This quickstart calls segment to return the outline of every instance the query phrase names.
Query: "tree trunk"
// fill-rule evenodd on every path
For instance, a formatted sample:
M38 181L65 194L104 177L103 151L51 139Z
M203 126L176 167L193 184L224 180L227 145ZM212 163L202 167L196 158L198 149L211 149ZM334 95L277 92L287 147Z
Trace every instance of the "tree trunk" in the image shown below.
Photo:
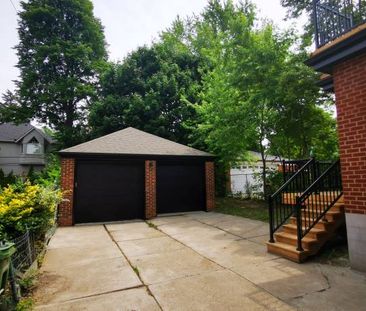
M260 150L262 165L262 172L263 190L264 198L268 197L267 196L267 187L266 164L265 149L261 142L260 146Z

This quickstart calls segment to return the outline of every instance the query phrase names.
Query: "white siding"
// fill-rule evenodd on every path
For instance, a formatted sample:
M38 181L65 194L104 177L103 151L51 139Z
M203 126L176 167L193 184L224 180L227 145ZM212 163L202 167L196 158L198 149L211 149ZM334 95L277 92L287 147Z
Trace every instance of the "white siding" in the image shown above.
M231 191L233 195L238 195L246 197L250 188L253 195L262 193L262 184L261 180L260 175L262 171L262 165L260 161L255 163L243 163L235 167L231 168L230 172L231 184ZM278 162L267 162L268 169L277 170Z

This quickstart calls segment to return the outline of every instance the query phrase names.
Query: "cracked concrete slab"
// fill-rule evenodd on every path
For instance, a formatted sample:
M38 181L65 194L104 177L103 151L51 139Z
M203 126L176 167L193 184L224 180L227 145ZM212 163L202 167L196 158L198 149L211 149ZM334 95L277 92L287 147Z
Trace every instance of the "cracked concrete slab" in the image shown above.
M76 247L60 248L52 248L48 250L44 258L43 262L43 266L47 267L47 271L60 271L60 263L62 263L62 269L70 265L79 265L86 264L91 262L114 258L120 258L121 261L125 263L127 262L116 245L113 243L107 243L110 244L107 248L104 244L99 245L99 247L95 246L94 248L80 248Z
M252 220L247 222L243 222L243 220L239 218L235 219L225 220L224 221L216 223L214 226L222 230L241 237L244 238L268 234L268 226L261 222Z
M112 236L114 240L118 242L121 241L133 240L160 237L164 236L163 234L154 228L150 227L144 222L134 222L136 223L115 224L105 226Z
M124 241L117 242L119 246L127 257L132 257L148 255L169 252L178 250L184 248L184 245L166 236L162 236L164 237L159 237L147 239L143 239Z
M54 304L36 307L36 310L43 311L98 311L102 310L115 311L127 310L156 311L161 310L153 297L149 294L145 288L136 288L123 291L114 292L66 302L57 304Z
M177 250L173 252L167 252L156 254L143 256L131 257L130 260L133 266L137 267L140 275L145 284L153 284L163 282L170 280L199 274L210 271L218 270L223 268L203 257L186 247L185 248Z
M259 264L263 262L275 259L279 257L272 254L269 254L263 246L246 240L240 240L238 241L233 241L226 245L214 247L201 248L197 248L193 245L192 249L194 249L208 258L227 268L240 267L243 265L254 264L252 263Z
M279 298L286 301L290 300L296 297L315 292L325 290L329 287L326 279L322 275L316 266L303 264L301 265L281 258L275 260L254 262L243 265L237 265L231 268L232 270Z
M234 219L238 217L229 215L216 213L214 212L202 212L200 213L190 214L184 215L188 218L202 222L209 225L215 225L219 223L223 222L227 220L229 221Z
M366 275L354 272L347 268L339 268L310 262L300 265L267 253L265 243L267 239L267 224L233 216L214 213L197 212L181 216L159 217L151 221L158 226L158 230L141 221L126 222L115 224L89 226L65 228L59 228L52 239L43 265L40 286L35 295L39 310L158 310L160 305L164 310L289 310L293 307L302 310L360 310L366 303Z
M149 221L151 222L158 226L166 224L169 224L181 222L185 222L191 220L187 215L177 215L173 216L163 215L165 216L160 216Z
M328 289L303 295L292 299L291 303L302 310L314 310L318 309L327 310L341 311L345 310L350 311L356 311L366 308L366 274L357 272L347 268L324 265L319 265L319 269L328 282Z
M248 237L247 240L261 245L266 245L266 244L269 240L269 235L268 233L266 234L253 237Z
M146 223L144 221L140 220L133 220L124 222L108 224L105 225L106 229L110 232L122 230L128 232L126 231L134 230L143 229L147 227Z
M194 234L198 228L202 227L202 225L200 222L193 220L184 218L184 221L179 222L175 221L174 220L171 224L166 222L162 225L158 225L159 229L160 229L171 236L174 236L178 234L185 233L190 234L188 233ZM209 231L214 232L213 228L208 226L205 226L206 230ZM156 225L157 225L154 220L152 222Z
M150 289L164 310L173 310L177 311L184 310L219 310L292 310L292 308L252 284L239 276L228 270L222 270L202 274L194 276L176 279L171 281L150 286Z
M121 258L110 259L95 261L83 264L71 265L63 268L61 261L58 270L54 270L48 271L48 267L45 265L42 267L39 285L36 290L34 296L38 304L46 304L58 302L62 302L73 299L134 287L142 285L142 284L132 269L125 260L121 260Z
M94 225L92 226L85 226L65 227L61 227L57 229L57 233L53 236L48 246L48 249L59 248L77 247L78 248L91 248L100 247L101 245L108 246L114 245L109 237L108 233L104 229L103 225Z

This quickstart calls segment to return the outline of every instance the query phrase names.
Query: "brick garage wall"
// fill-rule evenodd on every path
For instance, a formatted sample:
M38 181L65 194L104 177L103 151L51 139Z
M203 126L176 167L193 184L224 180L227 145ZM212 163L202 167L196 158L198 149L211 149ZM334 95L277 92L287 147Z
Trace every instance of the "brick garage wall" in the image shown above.
M336 98L340 152L344 198L347 213L366 214L366 53L341 63L335 66L333 72L334 86Z
M73 205L74 183L75 159L71 158L61 158L61 189L63 193L63 200L59 206L58 213L58 224L61 226L73 226Z
M150 219L154 217L156 217L156 161L146 160L145 163L145 217L146 219Z
M214 166L214 162L205 162L205 166L206 186L206 210L209 211L213 210L215 206L215 183Z

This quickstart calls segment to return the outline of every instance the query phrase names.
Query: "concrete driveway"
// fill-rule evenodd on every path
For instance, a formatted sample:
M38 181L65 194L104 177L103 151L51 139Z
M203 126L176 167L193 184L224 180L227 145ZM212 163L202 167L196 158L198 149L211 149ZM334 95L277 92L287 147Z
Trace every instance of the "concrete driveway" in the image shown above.
M264 242L268 239L268 225L261 222L222 214L200 212L177 216L159 217L148 223L141 221L127 222L116 224L59 228L50 243L42 266L39 284L34 296L39 310L291 310L295 309L308 310L359 310L366 305L366 276L346 268L335 267L313 263L299 265L267 253Z

